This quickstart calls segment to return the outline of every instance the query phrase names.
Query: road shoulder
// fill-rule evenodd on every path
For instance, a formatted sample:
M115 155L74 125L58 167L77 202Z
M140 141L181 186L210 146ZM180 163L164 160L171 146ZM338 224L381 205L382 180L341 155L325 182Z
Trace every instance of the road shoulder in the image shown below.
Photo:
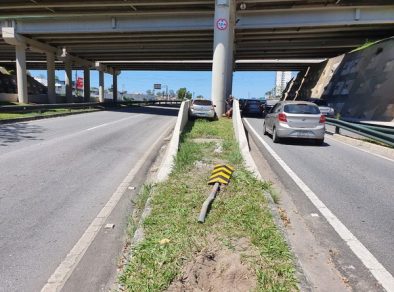
M284 221L285 228L283 228L292 249L298 260L313 291L349 291L353 290L362 291L383 291L374 278L355 255L351 251L342 239L341 240L333 229L319 213L303 193L269 154L261 143L253 141L253 137L249 136L252 157L253 157L262 176L273 183L274 188L278 191L280 200L276 210Z

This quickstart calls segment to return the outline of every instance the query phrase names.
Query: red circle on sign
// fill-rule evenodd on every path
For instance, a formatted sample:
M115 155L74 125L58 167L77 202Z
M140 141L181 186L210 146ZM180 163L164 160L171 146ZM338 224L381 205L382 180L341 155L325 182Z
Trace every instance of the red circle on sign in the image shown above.
M219 30L226 30L228 26L228 23L226 19L220 18L222 19L218 19L216 25Z

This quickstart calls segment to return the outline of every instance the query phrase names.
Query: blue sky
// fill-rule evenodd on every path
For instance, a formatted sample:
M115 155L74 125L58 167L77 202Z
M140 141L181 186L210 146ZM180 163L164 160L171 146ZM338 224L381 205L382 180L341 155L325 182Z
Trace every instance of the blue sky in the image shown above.
M176 92L181 87L186 87L190 92L194 92L195 96L202 95L206 98L210 99L211 91L211 72L192 72L188 71L184 72L150 71L123 71L118 77L118 90L126 90L130 93L135 92L141 92L145 93L148 89L153 89L153 83L161 83L162 85L168 85L168 90L172 89ZM263 97L266 92L274 87L275 79L275 72L235 72L233 82L233 95L239 98L256 97ZM98 72L91 70L91 87L98 87ZM105 88L112 86L112 76L105 73ZM30 72L33 77L42 75L46 79L46 71L31 70ZM64 80L64 71L57 70L56 73L60 80ZM83 71L77 71L78 77L83 77ZM73 71L73 80L75 77L75 71ZM162 90L166 90L164 86Z

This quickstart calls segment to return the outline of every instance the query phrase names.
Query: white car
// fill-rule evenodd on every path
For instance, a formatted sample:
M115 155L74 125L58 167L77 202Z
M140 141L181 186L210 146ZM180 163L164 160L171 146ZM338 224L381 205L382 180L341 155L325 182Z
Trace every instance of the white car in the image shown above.
M215 110L215 106L213 105L211 100L207 100L203 99L199 100L193 100L190 107L189 112L189 117L190 119L197 118L207 118L211 120L214 120L217 116Z
M313 139L318 145L322 145L324 142L325 126L325 117L314 103L302 101L283 101L276 104L266 116L263 127L264 134L271 133L274 144L280 142L281 137L282 138Z

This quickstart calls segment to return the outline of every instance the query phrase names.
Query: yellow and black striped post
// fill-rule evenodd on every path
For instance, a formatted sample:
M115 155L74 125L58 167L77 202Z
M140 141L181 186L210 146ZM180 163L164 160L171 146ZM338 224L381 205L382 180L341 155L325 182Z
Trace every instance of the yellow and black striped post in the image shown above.
M230 166L232 165L221 164L217 164L219 165L215 165L214 169L209 179L208 184L214 184L218 182L218 183L223 184L228 184L230 180L231 176L234 171L234 167Z
M219 189L220 184L228 184L230 180L231 176L234 171L234 167L230 166L231 165L217 164L219 165L215 165L214 169L210 177L208 184L212 184L214 185L209 196L205 202L203 204L199 217L198 222L203 223L205 220L208 208L216 196L216 194Z

